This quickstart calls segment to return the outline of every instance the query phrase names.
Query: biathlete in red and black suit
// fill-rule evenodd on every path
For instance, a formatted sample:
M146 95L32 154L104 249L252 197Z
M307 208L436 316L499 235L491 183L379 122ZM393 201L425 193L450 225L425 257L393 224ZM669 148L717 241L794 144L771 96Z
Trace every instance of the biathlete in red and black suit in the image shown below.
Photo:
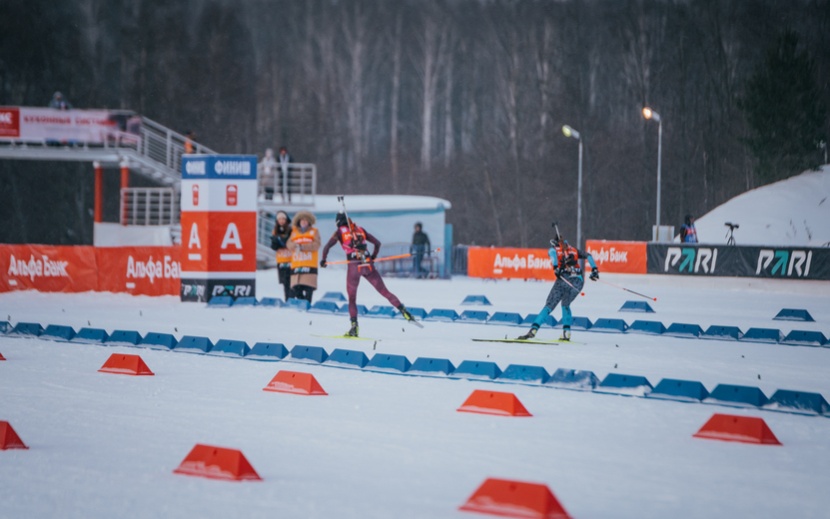
M356 299L358 286L361 277L365 277L370 284L396 308L400 311L402 316L409 321L414 320L413 316L393 293L388 290L381 276L371 263L377 258L382 242L348 218L345 213L341 212L336 215L337 229L323 248L320 268L326 268L328 251L339 242L349 260L347 272L347 286L348 306L351 326L346 335L357 338L359 332L357 316L357 304ZM375 246L370 254L367 249L367 242Z

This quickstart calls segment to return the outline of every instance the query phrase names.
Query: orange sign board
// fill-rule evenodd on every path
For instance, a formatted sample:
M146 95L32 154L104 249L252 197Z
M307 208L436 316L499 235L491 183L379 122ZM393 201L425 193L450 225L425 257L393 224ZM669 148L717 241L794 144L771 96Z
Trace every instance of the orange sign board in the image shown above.
M551 262L546 249L502 248L469 247L468 252L468 276L486 278L542 279L551 281L555 279Z
M591 254L601 272L647 274L647 242L616 241L594 240L586 240L586 252Z

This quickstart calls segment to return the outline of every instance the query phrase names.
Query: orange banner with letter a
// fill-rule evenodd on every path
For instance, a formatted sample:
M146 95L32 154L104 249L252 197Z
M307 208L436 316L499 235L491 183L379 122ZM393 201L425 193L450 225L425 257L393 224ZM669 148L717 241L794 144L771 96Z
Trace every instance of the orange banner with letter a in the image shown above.
M591 254L601 272L647 274L647 242L616 241L594 240L586 240L586 252Z
M546 249L500 248L469 247L468 252L468 276L486 278L501 278L555 280L551 262Z

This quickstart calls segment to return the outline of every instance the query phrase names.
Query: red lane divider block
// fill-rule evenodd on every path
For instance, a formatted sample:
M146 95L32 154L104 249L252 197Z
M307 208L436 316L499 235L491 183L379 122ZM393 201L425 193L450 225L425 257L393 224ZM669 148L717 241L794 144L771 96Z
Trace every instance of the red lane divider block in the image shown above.
M216 479L237 481L248 480L262 480L256 472L240 450L200 444L196 444L174 472L179 474Z
M481 390L474 390L472 393L457 411L505 416L517 416L528 417L532 416L513 393Z
M15 449L29 449L23 442L18 435L9 422L5 421L0 421L0 450Z
M459 510L506 517L523 518L570 519L570 516L547 486L543 484L532 483L492 478L487 478Z
M722 414L715 413L693 436L699 438L757 444L782 445L762 418Z
M3 357L2 353L0 353L0 361L4 361L6 360L4 356Z
M294 394L311 395L327 395L327 393L321 386L313 375L308 373L289 371L283 370L278 372L263 390L264 391L281 392Z
M147 375L152 376L154 374L144 362L139 355L125 354L112 354L104 364L98 371L101 372L131 375Z

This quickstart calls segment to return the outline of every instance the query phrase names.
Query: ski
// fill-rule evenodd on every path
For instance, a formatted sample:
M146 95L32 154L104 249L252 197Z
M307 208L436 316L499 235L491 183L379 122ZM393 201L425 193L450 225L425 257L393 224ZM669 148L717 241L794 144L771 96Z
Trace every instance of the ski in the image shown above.
M566 344L585 344L577 341L557 339L548 340L538 339L517 339L519 338L512 339L508 338L500 339L473 338L472 340L476 342L487 342L510 343L538 344L543 345Z
M423 324L413 319L414 320L405 320L408 322L418 327L423 329L424 328Z
M373 341L378 342L382 340L373 338L357 336L357 337L344 334L336 335L330 335L310 334L314 337L333 339L343 339L354 340Z

